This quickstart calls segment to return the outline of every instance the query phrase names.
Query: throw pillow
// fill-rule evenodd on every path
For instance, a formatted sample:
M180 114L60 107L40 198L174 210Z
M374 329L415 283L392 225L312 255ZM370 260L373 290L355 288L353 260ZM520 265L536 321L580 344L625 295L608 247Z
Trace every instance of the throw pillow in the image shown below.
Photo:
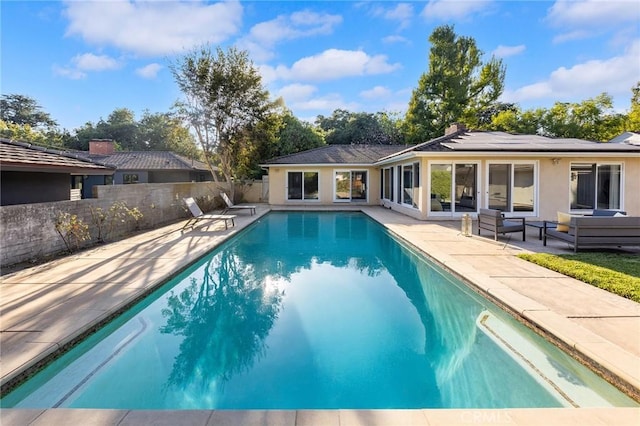
M556 226L556 230L560 232L568 232L569 230L569 224L571 219L571 215L567 213L561 212L557 212L557 219L558 225Z
M626 217L626 215L621 212L617 212L612 216L617 217Z

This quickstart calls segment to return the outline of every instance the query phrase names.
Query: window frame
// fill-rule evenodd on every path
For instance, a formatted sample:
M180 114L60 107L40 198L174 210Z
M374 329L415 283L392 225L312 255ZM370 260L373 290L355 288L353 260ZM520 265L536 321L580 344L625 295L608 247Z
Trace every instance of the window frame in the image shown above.
M286 170L285 187L285 200L288 202L319 202L321 189L320 182L320 170ZM317 198L305 198L305 173L313 173L316 175L317 183ZM289 181L290 183L289 175L292 173L301 173L301 182L300 186L301 194L301 198L289 198Z
M481 197L482 179L481 175L482 173L481 162L477 160L468 161L451 159L449 160L429 160L427 168L427 188L426 193L429 199L427 209L429 216L452 217L459 217L466 213L477 213L481 207L480 202ZM456 168L461 165L473 165L475 169L475 211L461 210L456 210ZM433 166L447 166L450 168L449 172L451 177L449 193L449 210L441 209L443 210L434 209L434 205L432 195L439 195L433 193L432 183L433 179ZM437 200L439 204L441 200Z
M371 170L363 168L356 168L352 169L333 169L332 177L333 183L333 202L338 203L369 203L370 195L369 191L370 187L369 183L371 178ZM349 180L349 198L337 198L337 184L336 177L338 173L348 173L349 175L348 182ZM352 185L354 173L366 173L366 178L364 184L364 188L365 198L353 198L353 187Z
M509 204L508 209L502 210L505 217L510 217L514 216L521 217L537 217L539 210L539 195L540 191L539 176L539 160L488 160L486 163L485 174L486 184L484 205L490 209L490 190L489 186L490 180L490 173L491 165L509 165L509 184L508 189L509 193ZM532 211L520 211L514 210L514 198L513 194L515 187L515 170L517 165L531 165L533 168L533 207Z
M609 209L624 210L624 162L616 161L572 161L569 165L569 210L571 213L584 214L589 214L595 209ZM573 193L572 182L577 181L577 176L574 180L574 167L578 165L594 167L595 175L593 189L592 193L593 197L593 207L585 208L572 208L573 200L572 202ZM615 166L619 168L618 199L618 206L612 207L610 203L608 207L602 207L598 206L599 190L599 169L604 166Z

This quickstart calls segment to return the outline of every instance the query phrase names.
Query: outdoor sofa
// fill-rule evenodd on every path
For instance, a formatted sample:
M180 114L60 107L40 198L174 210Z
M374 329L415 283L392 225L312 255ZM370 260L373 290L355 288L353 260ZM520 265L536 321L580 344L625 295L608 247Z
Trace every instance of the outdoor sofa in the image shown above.
M599 247L617 247L640 246L640 217L618 216L605 216L596 215L592 216L573 216L565 227L557 221L544 221L543 234L543 245L546 246L548 237L566 242L572 246L575 252L581 249Z

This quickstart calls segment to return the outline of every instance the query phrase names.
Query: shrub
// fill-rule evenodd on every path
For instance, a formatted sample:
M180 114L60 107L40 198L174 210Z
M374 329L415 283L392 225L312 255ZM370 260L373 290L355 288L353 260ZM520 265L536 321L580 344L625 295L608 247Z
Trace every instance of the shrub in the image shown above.
M57 232L63 240L69 252L79 249L82 242L85 241L90 240L88 225L80 218L67 212L58 212L55 223L55 228Z

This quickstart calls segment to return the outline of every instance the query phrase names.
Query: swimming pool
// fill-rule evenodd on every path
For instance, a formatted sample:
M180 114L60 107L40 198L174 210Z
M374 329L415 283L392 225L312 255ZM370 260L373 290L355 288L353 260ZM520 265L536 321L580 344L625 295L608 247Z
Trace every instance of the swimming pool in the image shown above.
M148 409L353 408L526 407L636 405L631 400L484 299L391 236L379 225L360 213L291 213L273 212L189 268L135 307L3 399L1 406Z

